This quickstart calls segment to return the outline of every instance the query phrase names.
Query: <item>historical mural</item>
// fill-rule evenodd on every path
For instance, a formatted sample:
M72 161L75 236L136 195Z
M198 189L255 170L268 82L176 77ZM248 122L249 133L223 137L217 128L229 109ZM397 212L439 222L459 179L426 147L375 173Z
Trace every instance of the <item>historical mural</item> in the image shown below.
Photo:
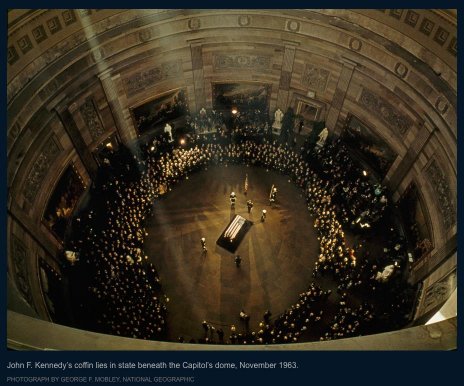
M396 155L382 139L373 133L370 129L354 116L348 116L346 125L342 133L342 138L348 147L359 157L365 162L378 174L380 178L384 177L395 159Z
M442 215L442 219L447 230L449 230L456 222L457 212L455 208L454 201L455 193L453 193L449 185L448 180L444 172L435 158L434 158L427 168L426 172L430 183L435 191L439 209Z
M27 177L23 191L24 197L29 204L33 204L37 194L46 175L49 171L52 164L59 154L61 149L52 135L44 145L41 150Z
M315 91L322 92L326 91L327 84L330 76L330 72L325 69L317 67L311 64L306 64L306 65L302 79L302 83L310 89Z
M233 108L235 108L239 111L252 111L268 112L271 89L271 85L266 85L254 83L218 83L213 85L213 108L218 110L229 111Z
M93 99L89 97L86 100L80 108L80 112L93 140L95 140L101 136L105 131L99 115L98 110Z
M13 263L16 274L16 284L21 294L24 298L27 303L34 309L35 309L31 290L28 276L29 272L27 264L28 258L28 251L24 243L17 237L13 235L12 238L12 246L11 250Z
M180 89L161 96L132 109L131 110L135 123L135 125L139 133L142 134L160 127L168 122L179 118L185 116L189 113L187 98L184 90Z
M427 254L433 249L431 233L427 224L426 211L423 203L418 191L416 184L412 183L406 190L399 201L399 206L403 220L404 228L410 249L413 251L414 259L416 261Z
M68 221L72 215L74 209L77 202L83 193L85 189L82 179L73 167L70 164L59 180L48 202L43 218L44 223L57 238L62 241L64 240L65 232Z
M456 269L455 269L433 284L425 290L424 301L424 314L430 311L444 303L451 295L455 289L457 284Z
M400 135L404 135L413 124L412 120L406 115L399 111L387 101L378 95L373 93L367 89L363 89L359 102L363 106L376 115L394 131L399 133Z
M53 322L65 324L69 322L66 316L66 308L67 310L66 301L64 295L65 292L63 280L60 274L53 268L41 257L38 257L40 283L43 296L48 312Z

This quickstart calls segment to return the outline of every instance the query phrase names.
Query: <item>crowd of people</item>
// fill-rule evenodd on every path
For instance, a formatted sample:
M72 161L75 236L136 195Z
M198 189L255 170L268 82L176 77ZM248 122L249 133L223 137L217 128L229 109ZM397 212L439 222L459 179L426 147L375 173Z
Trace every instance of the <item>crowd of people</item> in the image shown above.
M271 130L270 126L270 122L266 111L262 111L258 108L249 110L245 109L240 111L236 110L226 112L213 109L209 111L202 107L198 113L188 115L186 118L187 127L195 134L208 134L210 133L225 134L229 131L234 136L244 135L250 137L268 134Z
M337 213L343 224L360 229L369 228L381 218L388 203L385 188L377 183L373 183L369 180L367 171L361 169L357 162L355 162L339 138L333 143L328 143L323 147L316 148L312 153L316 162L313 162L313 166L319 177L330 182L330 188L329 192L336 206Z
M157 271L144 252L145 220L150 215L153 202L190 174L210 164L242 164L258 166L277 171L288 176L305 194L309 210L314 217L321 249L313 272L313 280L321 276L331 275L336 283L339 310L320 339L325 340L362 334L364 325L374 318L375 312L368 304L350 305L346 295L361 289L386 286L376 280L376 273L383 268L387 260L395 263L398 273L404 261L405 249L401 239L392 235L392 245L388 245L384 252L386 256L383 260L367 259L365 253L360 260L354 248L348 247L342 225L348 224L355 228L357 224L373 223L379 219L388 203L384 188L373 184L362 175L362 170L350 159L341 143L327 144L324 148L304 149L299 153L276 140L270 140L265 136L251 139L245 136L236 137L215 132L207 136L191 135L185 145L177 146L161 135L132 152L124 148L105 163L94 188L93 196L99 201L88 212L82 212L73 222L80 231L74 232L72 240L68 240L67 248L77 252L91 279L85 283L89 300L86 307L97 318L99 330L113 334L145 339L162 339L166 334L167 296L163 294ZM298 301L273 320L265 316L259 324L259 331L237 332L235 326L229 337L229 343L289 343L304 340L308 330L319 324L324 317L324 307L332 291L323 289L313 281L307 291L299 295ZM211 327L199 342L213 342ZM407 300L401 304L403 315L409 304ZM225 344L224 333L221 328L220 342ZM246 132L248 127L237 128Z
M226 130L226 124L224 115L222 112L214 110L214 109L209 112L203 107L199 112L195 114L191 114L186 117L186 123L189 128L196 134L203 134L213 132L218 132Z

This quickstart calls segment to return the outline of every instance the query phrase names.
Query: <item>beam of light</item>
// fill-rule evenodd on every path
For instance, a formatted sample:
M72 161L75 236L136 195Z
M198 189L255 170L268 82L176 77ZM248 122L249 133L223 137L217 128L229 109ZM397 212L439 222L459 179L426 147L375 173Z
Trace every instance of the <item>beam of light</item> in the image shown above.
M424 324L427 325L439 322L457 316L457 287L446 302L437 313L434 314L433 317Z

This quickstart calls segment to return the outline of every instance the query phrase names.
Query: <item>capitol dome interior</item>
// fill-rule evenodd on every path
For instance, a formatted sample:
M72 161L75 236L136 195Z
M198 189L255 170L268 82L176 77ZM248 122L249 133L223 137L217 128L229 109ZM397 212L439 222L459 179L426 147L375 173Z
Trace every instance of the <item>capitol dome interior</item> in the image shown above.
M447 9L12 9L8 10L7 69L7 215L6 222L8 310L7 317L7 347L12 350L456 350L457 344L457 10Z

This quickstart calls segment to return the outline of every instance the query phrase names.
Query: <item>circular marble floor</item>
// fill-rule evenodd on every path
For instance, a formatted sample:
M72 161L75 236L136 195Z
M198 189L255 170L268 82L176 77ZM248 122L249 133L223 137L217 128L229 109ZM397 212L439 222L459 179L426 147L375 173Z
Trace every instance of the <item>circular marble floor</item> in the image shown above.
M249 328L256 330L265 310L269 308L275 317L297 301L299 293L305 290L312 279L312 271L319 248L316 232L313 227L313 219L310 215L301 191L286 176L261 168L242 165L214 166L191 175L154 203L154 216L148 220L146 226L148 234L145 241L145 251L158 269L164 290L170 300L168 304L168 338L175 340L181 335L186 339L201 337L203 332L201 322L205 320L228 333L230 324L242 327L238 314L242 308L251 316ZM216 241L235 214L240 214L254 223L234 254L216 245ZM278 187L277 204L271 209L268 198L272 183ZM230 210L229 195L233 191L237 193L236 210ZM201 237L206 237L208 252L203 255L200 242ZM246 202L250 198L255 203L252 212L248 215ZM261 209L266 209L268 214L265 223L260 222ZM241 267L237 268L234 262L235 253L242 257ZM243 193L245 174L248 174L248 195Z

